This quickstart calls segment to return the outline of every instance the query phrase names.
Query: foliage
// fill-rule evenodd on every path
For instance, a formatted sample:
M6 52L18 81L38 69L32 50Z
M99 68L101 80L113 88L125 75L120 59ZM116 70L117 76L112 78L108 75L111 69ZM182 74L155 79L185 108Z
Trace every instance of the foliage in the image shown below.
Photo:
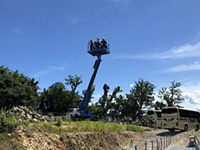
M54 116L52 112L50 112L46 115L51 118L52 117Z
M127 131L134 131L139 132L143 132L144 130L142 127L138 126L131 125L127 125Z
M62 133L71 132L114 132L127 131L131 131L142 132L143 130L143 128L139 126L129 125L122 125L115 123L111 123L99 121L98 122L90 121L72 122L68 122L62 122L62 126L58 127L56 122L51 123L39 122L35 123L31 123L30 127L35 130L37 131L51 133L55 133L59 134L61 129L62 129Z
M82 83L81 79L76 74L75 77L74 77L70 75L69 78L65 79L67 81L66 85L70 85L71 89L71 91L66 89L65 85L61 82L57 82L51 85L47 90L45 88L43 91L40 95L40 102L39 109L43 111L44 113L48 113L51 112L55 114L65 113L68 111L69 107L78 107L81 101L81 97L76 90L78 86L78 85Z
M179 87L181 86L181 83L180 82L176 82L174 81L170 83L172 84L168 89L166 88L162 88L159 92L158 97L165 101L168 107L169 106L179 106L179 105L184 99L182 98L182 94L181 94L182 92Z
M69 107L74 107L74 108L78 107L81 101L80 100L80 95L79 97L78 92L76 92L77 87L82 83L81 77L76 76L78 75L73 76L69 75L68 78L64 79L66 80L66 85L69 85L71 88L70 95L69 99L72 105Z
M57 82L53 84L47 89L49 90L44 89L40 96L40 101L39 110L40 108L43 112L50 113L48 112L60 113L64 112L68 109L69 105L69 91L66 91L65 88L64 84L60 82Z
M154 103L153 106L155 109L156 110L160 110L164 107L166 107L166 105L162 102L156 101L155 105Z
M1 133L0 134L0 142L6 140L8 137L8 133L7 132L3 132Z
M50 116L55 115L59 115L63 114L67 112L69 108L77 108L81 103L83 96L79 95L79 91L77 91L78 86L82 83L81 77L76 75L74 76L70 75L65 79L66 83L64 84L61 82L57 82L48 87L48 89L44 89L43 92L39 93L36 91L40 88L37 86L38 82L33 79L35 78L29 78L21 74L17 71L13 72L3 66L0 66L0 107L10 109L14 106L18 105L27 106L31 111L36 110L44 114L48 114ZM113 119L119 120L125 117L130 117L133 119L137 117L141 118L143 114L143 109L146 107L155 107L155 109L160 109L165 106L178 106L183 100L180 89L181 83L173 81L171 86L167 89L168 88L162 88L159 92L158 97L165 101L166 105L162 102L157 102L153 104L154 98L154 92L155 86L149 82L142 79L139 79L129 93L124 96L120 94L122 91L120 86L115 87L113 91L109 93L110 87L106 84L104 84L103 89L103 94L96 103L93 103L88 107L93 115L104 118L108 116ZM95 86L92 86L88 100L88 103L91 102L92 96L95 90ZM82 90L82 95L85 95L86 90ZM66 85L70 87L70 89L66 89ZM5 119L2 115L0 119Z
M154 92L155 87L154 85L147 81L142 80L144 79L139 79L139 81L135 83L134 87L131 89L130 94L127 94L127 99L129 103L132 108L133 109L137 111L135 112L131 112L136 114L136 116L140 118L143 114L143 108L147 107L152 105L154 100L154 95L153 90ZM130 108L129 109L130 111Z
M22 105L26 106L30 108L31 107L34 109L36 109L38 104L38 95L37 90L39 89L38 85L37 87L38 81L35 81L33 77L32 79L27 77L22 74L18 73L18 71L13 72L3 66L0 66L0 106L5 108L10 109L14 106L18 105Z
M0 127L2 127L4 131L8 131L9 132L13 130L13 129L17 127L18 123L14 116L11 112L8 112L7 116L6 117L6 113L5 109L2 108L0 114Z
M57 124L57 126L61 126L63 121L61 117L58 117Z
M110 88L106 83L103 87L104 92L102 96L97 103L91 105L90 110L91 108L92 114L94 114L100 116L104 116L108 115L112 117L114 120L114 118L119 119L117 118L131 117L132 119L138 117L140 118L143 114L143 108L154 105L153 104L154 98L154 93L153 93L155 86L149 82L139 78L139 82L135 82L135 86L131 89L130 94L126 94L126 97L122 96L123 95L118 95L118 93L123 92L122 91L119 86L115 88L111 95L108 94Z
M112 111L117 111L115 106L117 97L117 94L122 91L119 86L115 88L113 92L111 93L113 94L108 95L108 94L110 87L106 84L104 84L103 88L104 92L102 96L99 100L95 105L92 105L91 110L92 108L92 113L96 114L94 115L104 116L109 112L111 112L111 116L112 115ZM115 118L113 117L118 117L118 114L114 115L111 117Z

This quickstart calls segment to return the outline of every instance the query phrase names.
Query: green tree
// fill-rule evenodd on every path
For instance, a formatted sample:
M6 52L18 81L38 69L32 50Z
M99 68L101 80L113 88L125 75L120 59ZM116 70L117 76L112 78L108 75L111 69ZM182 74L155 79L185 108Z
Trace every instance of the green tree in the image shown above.
M139 106L137 102L132 94L126 94L126 99L124 99L123 104L123 108L121 114L121 118L128 117L128 116L132 118L132 119L136 118L136 117L138 114Z
M66 83L65 84L70 86L71 88L70 94L70 98L69 98L71 102L72 105L69 107L78 107L81 101L81 97L78 93L80 92L76 92L77 87L82 83L81 77L76 76L78 75L73 76L69 75L68 78L64 79L66 80Z
M65 88L64 84L60 82L57 82L53 84L47 89L49 90L44 89L40 96L40 101L41 101L40 105L40 109L44 112L47 113L51 112L56 113L63 113L67 112L68 109L71 104L70 101L70 91L65 90Z
M113 104L113 106L112 107L114 111L112 112L114 112L114 116L115 118L119 118L122 117L123 113L123 111L126 107L126 102L125 104L126 100L124 97L125 96L120 95L115 98L115 102L111 104Z
M130 94L127 94L127 99L132 107L132 109L136 109L136 116L140 118L143 114L143 108L152 105L154 100L154 92L155 86L149 82L147 81L142 80L144 79L139 79L139 81L134 83L136 84L134 86L130 91Z
M80 97L79 92L76 91L79 84L80 85L82 82L81 78L76 75L74 76L69 75L67 79L65 79L66 81L66 85L70 85L71 89L70 90L66 90L66 88L64 84L61 82L57 82L51 85L47 90L45 88L43 91L40 95L40 111L41 109L43 113L47 113L51 112L55 114L61 113L65 113L68 111L69 107L77 107L79 106L81 101L81 95Z
M94 103L96 104L93 103L88 107L92 114L92 115L99 116L104 116L102 115L103 113L103 108L101 107L100 106L98 102Z
M38 107L39 101L39 97L37 91L40 88L36 85L40 82L34 80L34 78L28 78L28 77L18 73L18 71L16 71L14 72L3 66L0 66L0 107L3 107L9 109L13 107L13 106L20 105L26 106L32 109L37 109Z
M175 81L171 82L172 85L167 89L166 87L161 89L160 91L159 89L158 97L165 101L168 107L169 106L179 106L179 104L185 99L182 96L182 92L180 88L178 88L182 85L181 84L180 82L176 82Z
M160 110L164 107L166 107L166 105L162 102L156 101L155 105L154 103L153 106L155 109L156 110Z
M112 93L112 94L109 95L108 93L110 88L107 84L104 84L103 88L104 92L102 96L98 101L98 102L92 105L92 113L94 112L95 114L100 116L104 116L108 114L108 112L115 111L116 105L115 107L116 99L118 98L117 94L122 91L119 86L114 89ZM117 116L117 114L113 115L116 116Z

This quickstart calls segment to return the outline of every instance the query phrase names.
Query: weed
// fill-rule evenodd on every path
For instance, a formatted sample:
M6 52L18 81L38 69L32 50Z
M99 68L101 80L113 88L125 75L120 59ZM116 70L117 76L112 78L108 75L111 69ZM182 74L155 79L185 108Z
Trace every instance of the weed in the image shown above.
M27 132L26 131L25 136L30 137L32 136L32 133L31 132Z
M63 121L61 125L62 126L58 126L58 122L52 122L48 123L42 122L34 123L30 123L30 127L35 130L41 132L51 133L62 134L68 132L117 132L130 131L141 132L144 130L143 128L139 126L129 125L122 125L115 123L110 123L98 121L99 122L87 121L81 121L73 122L75 121L68 122Z
M52 112L50 112L46 115L51 118L52 117L54 116Z
M4 133L0 133L0 141L3 141L7 139L8 137L8 132L2 132Z
M17 127L18 123L16 119L15 118L14 114L13 114L9 111L6 117L6 111L3 109L1 109L0 118L0 126L5 129L6 129L10 132L15 128Z
M61 126L63 121L61 117L58 117L57 124L57 126Z
M127 131L131 131L142 132L145 130L139 126L129 125L127 125Z

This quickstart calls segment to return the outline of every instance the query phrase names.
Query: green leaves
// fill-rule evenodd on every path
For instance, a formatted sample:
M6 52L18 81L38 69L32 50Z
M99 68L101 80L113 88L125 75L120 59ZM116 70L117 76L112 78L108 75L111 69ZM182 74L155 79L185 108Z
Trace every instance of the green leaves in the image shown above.
M122 91L119 85L116 87L111 94L108 94L110 87L106 84L104 84L103 89L104 90L103 94L99 99L99 101L91 106L91 110L93 114L101 116L110 115L113 119L115 118L119 118L128 117L134 118L137 116L142 116L143 112L143 108L152 105L154 100L154 93L153 93L155 86L147 81L142 80L144 79L139 79L139 81L135 82L135 86L131 89L130 94L126 94L126 97L121 95L117 95Z
M139 81L134 83L136 84L134 85L135 86L131 89L130 94L127 94L128 102L129 100L133 108L134 107L137 111L135 113L138 117L142 116L143 112L142 110L144 107L151 106L153 104L154 98L154 92L155 86L149 82L147 81L142 80L144 79L139 79Z
M76 75L74 76L70 75L65 79L66 83L57 82L51 85L48 89L44 89L43 92L39 93L37 92L38 88L39 90L38 83L34 78L30 78L18 72L18 70L14 71L14 72L3 66L0 66L0 107L9 109L17 105L22 105L27 107L32 110L39 110L47 114L50 112L59 114L62 113L66 113L69 107L79 107L82 100L82 97L77 90L78 86L82 83L81 77ZM102 95L96 103L89 106L93 115L104 116L108 114L114 118L132 117L133 119L137 116L139 117L143 115L143 110L145 107L152 106L158 109L166 105L161 102L157 102L153 105L154 97L154 92L155 86L149 82L142 79L139 79L134 85L129 94L125 94L123 97L120 93L122 92L120 86L115 87L113 91L109 93L110 87L104 83ZM183 100L180 88L181 84L182 83L173 81L169 88L162 88L159 92L158 97L165 101L168 106L178 106ZM91 95L88 100L90 103L92 96L93 92L96 91L94 85L91 90ZM82 95L84 95L85 93L84 89ZM69 86L69 89L65 88Z
M167 89L166 87L161 89L158 94L158 97L165 101L168 107L169 106L179 106L179 105L184 99L182 98L182 94L181 94L182 92L179 87L181 86L181 83L180 82L176 82L175 81L171 82L172 85Z
M51 112L59 114L61 113L65 113L67 112L69 107L73 107L77 108L79 105L81 101L81 97L79 94L79 92L76 92L77 87L82 83L81 77L76 76L78 75L73 76L69 75L67 79L65 84L70 86L71 89L67 91L65 85L61 82L57 82L51 85L47 90L45 88L43 91L40 96L40 103L39 107L43 112L47 113Z
M37 86L38 82L33 79L27 77L22 74L19 74L18 71L13 72L3 66L0 66L0 105L1 107L5 107L8 109L12 108L13 106L20 105L24 105L28 107L30 107L30 106L35 109L36 109L39 102L38 101L39 99L37 91L40 88Z
M80 97L78 94L78 92L76 92L77 87L82 83L81 77L76 76L78 75L73 76L69 75L68 78L64 79L66 80L66 85L70 85L71 89L70 94L70 101L72 101L72 106L70 107L78 107L80 103L81 102Z

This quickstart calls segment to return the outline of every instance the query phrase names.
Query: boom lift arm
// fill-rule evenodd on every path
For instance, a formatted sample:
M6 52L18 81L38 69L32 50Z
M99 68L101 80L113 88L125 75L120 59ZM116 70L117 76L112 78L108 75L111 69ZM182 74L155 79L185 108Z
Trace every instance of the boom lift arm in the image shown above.
M98 37L97 40L93 42L91 39L88 46L88 53L92 55L93 56L97 56L97 60L95 62L93 67L94 71L90 80L88 87L86 91L83 99L79 107L79 109L77 108L70 108L67 113L73 121L76 117L83 118L87 118L94 119L94 118L90 112L89 108L88 110L87 108L89 101L89 100L91 96L91 89L97 73L99 67L102 60L101 59L101 55L110 54L109 50L109 46L107 42L104 38L100 41L100 40Z
M79 110L82 115L83 115L85 114L90 116L91 118L92 116L90 112L87 108L91 94L91 89L97 73L99 67L101 62L101 58L100 57L102 56L98 56L98 59L96 60L93 69L94 67L94 71L89 83L88 87L84 96L83 101L82 100L80 107L79 105Z

